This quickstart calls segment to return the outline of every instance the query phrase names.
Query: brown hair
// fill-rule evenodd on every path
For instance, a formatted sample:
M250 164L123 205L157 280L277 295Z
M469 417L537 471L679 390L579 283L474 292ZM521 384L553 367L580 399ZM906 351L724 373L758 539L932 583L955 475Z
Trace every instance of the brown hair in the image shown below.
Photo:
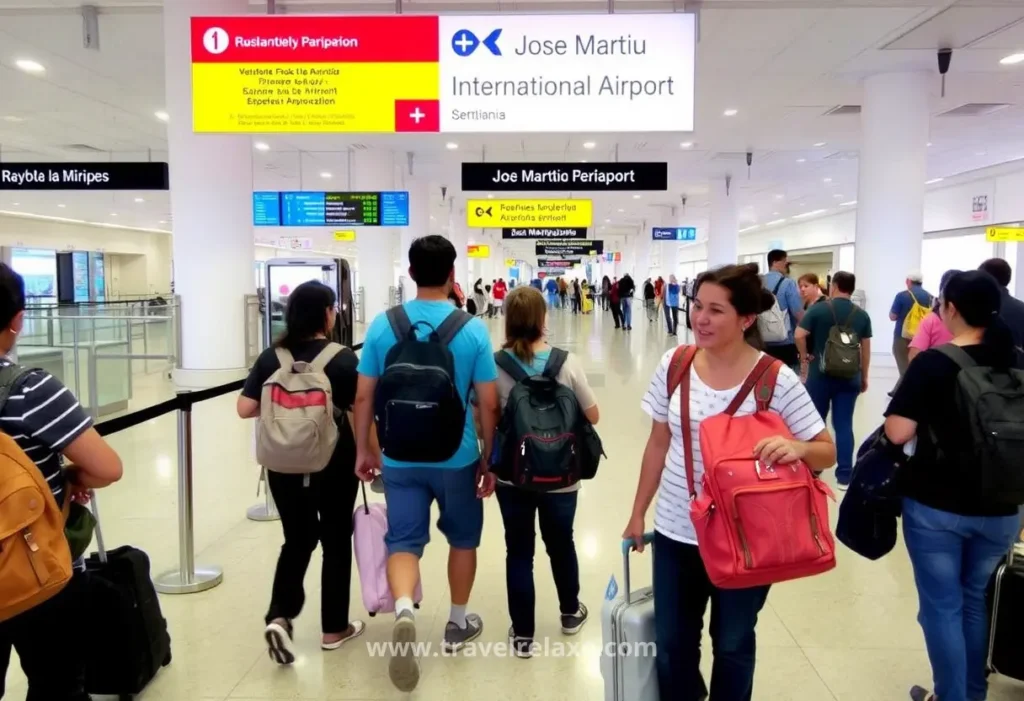
M713 283L726 289L730 296L730 303L740 316L756 315L771 309L775 302L774 296L763 287L756 262L738 265L726 265L706 271L698 276L695 284L694 297L704 283ZM748 344L760 350L764 346L756 321L744 331L744 337Z
M798 282L806 283L817 287L821 288L821 284L819 278L816 274L812 272L813 273L806 273L802 275L798 278Z
M507 295L504 304L506 340L502 348L510 350L520 360L529 364L534 358L533 345L542 338L547 310L547 305L542 293L532 286L522 285L515 288Z

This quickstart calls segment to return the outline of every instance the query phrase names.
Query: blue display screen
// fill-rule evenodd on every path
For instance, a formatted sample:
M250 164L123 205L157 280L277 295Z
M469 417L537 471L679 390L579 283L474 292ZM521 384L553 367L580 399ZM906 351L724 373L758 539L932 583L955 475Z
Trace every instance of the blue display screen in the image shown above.
M695 227L654 227L652 230L652 240L673 241L696 241L696 233L697 231Z
M409 225L409 193L405 191L371 192L253 192L254 226L374 226L397 227Z

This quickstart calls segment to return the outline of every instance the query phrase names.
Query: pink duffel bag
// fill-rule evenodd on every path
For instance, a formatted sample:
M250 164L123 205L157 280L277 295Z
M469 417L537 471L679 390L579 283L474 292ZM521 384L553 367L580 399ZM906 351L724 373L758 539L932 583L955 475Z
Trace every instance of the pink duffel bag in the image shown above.
M356 508L353 515L354 553L360 580L363 602L371 617L379 613L389 613L395 611L395 601L390 590L387 577L387 551L385 543L385 536L387 532L387 507L381 503L368 504L365 484L361 484L363 504ZM414 599L417 606L422 599L421 585L417 583Z

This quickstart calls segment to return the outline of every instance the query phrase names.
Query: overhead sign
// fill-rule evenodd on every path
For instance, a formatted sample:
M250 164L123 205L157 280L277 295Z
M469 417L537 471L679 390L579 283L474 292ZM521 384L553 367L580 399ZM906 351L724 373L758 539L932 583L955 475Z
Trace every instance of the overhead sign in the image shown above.
M548 259L539 260L538 265L551 268L555 267L570 268L581 262L579 258L569 259L560 259L546 258Z
M547 256L562 257L596 255L603 254L603 240L582 240L552 241L538 241L535 245L535 253L539 256Z
M59 162L55 163L0 163L0 190L169 190L168 164L163 162L137 162L93 163Z
M467 245L467 256L470 258L490 258L490 250L488 245Z
M392 227L409 226L409 194L405 191L371 192L322 192L289 191L285 192L253 192L254 226L379 226Z
M334 240L340 242L354 242L356 239L356 232L353 230L340 230L333 233Z
M438 18L430 16L275 16L193 17L191 25L193 128L196 132L438 132L439 120Z
M986 240L990 242L1017 242L1024 241L1024 227L988 227L986 230Z
M513 259L507 258L505 260L505 266L508 267L513 267L517 265L517 259Z
M644 14L443 16L439 19L441 132L663 132L692 131L694 124L694 77L695 15L683 13Z
M569 269L569 268L557 266L548 266L546 267L539 267L538 270L546 274L559 276L565 274Z
M697 231L695 227L654 227L652 230L652 236L653 240L666 241L696 241L696 235Z
M474 228L509 227L517 225L531 227L589 227L592 223L592 201L575 199L563 200L487 200L467 200L467 225Z
M605 262L621 262L621 252L608 252L604 254Z
M586 239L587 233L587 227L569 228L552 228L536 227L532 228L528 227L522 228L516 227L502 228L502 239Z
M462 191L633 191L638 190L663 191L668 189L668 163L596 163L578 164L556 163L491 163L463 162L462 167Z

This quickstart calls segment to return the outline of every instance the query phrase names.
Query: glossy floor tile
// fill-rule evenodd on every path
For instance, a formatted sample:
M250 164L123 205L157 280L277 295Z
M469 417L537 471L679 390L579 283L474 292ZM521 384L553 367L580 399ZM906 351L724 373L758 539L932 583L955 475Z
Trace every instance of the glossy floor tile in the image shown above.
M572 642L580 644L570 657L559 628L557 600L543 546L538 542L536 563L538 642L547 641L550 654L526 661L502 655L423 658L421 685L411 696L395 691L387 681L387 659L370 655L369 644L390 640L390 617L369 618L363 613L357 577L352 582L352 615L368 622L364 637L333 653L319 650L319 565L316 556L307 576L308 608L296 624L297 664L280 669L267 657L262 638L262 623L281 537L280 524L247 521L246 509L257 502L259 471L253 457L253 424L235 419L233 396L198 404L193 417L195 469L195 538L197 561L224 567L224 584L206 593L161 599L173 635L174 661L140 698L144 701L256 700L316 699L330 701L417 699L426 701L564 699L599 701L604 698L597 653L601 640L599 609L610 576L623 577L619 538L630 511L643 448L650 424L638 406L656 363L675 340L637 314L633 332L615 331L607 314L578 317L556 311L548 321L553 342L581 356L602 408L601 432L608 455L597 478L580 492L576 529L583 598L594 618ZM871 563L843 550L837 569L827 575L774 587L759 622L755 699L767 701L884 701L903 699L912 683L928 684L930 672L916 615L916 593L905 551L900 544L890 557ZM127 465L123 482L100 494L100 508L108 544L132 543L150 553L155 573L175 567L178 555L176 421L169 415L111 438ZM505 598L503 529L496 502L487 502L485 530L471 609L485 618L481 646L504 643L509 625ZM424 598L417 622L420 641L439 642L447 618L446 547L436 531L422 563ZM880 367L873 374L873 388L857 403L856 428L860 439L878 424L893 377ZM1024 687L995 678L990 700L1024 699ZM634 555L631 561L634 587L650 584L650 555ZM8 699L24 697L24 681L15 661L8 675ZM166 397L172 388L159 376L139 385L156 399ZM501 321L489 322L496 343L501 337ZM703 662L710 669L710 652Z

